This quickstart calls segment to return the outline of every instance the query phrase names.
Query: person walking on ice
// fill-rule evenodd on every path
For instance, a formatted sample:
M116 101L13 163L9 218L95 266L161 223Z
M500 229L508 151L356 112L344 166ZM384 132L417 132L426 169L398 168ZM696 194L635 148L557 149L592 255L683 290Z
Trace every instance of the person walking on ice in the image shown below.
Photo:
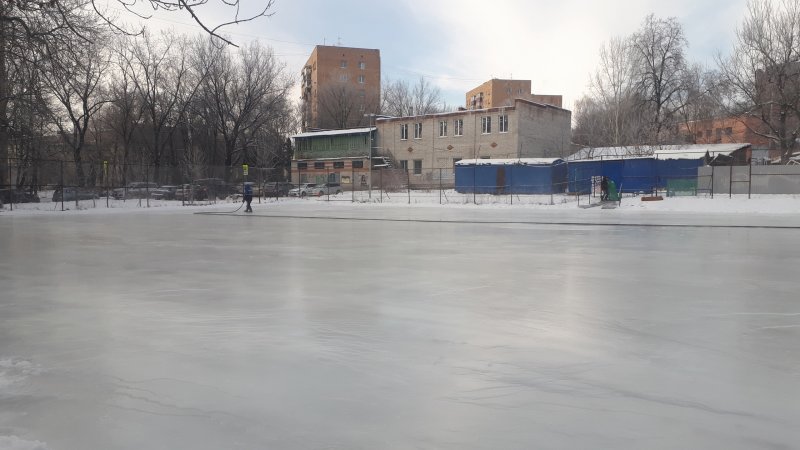
M243 201L246 202L246 207L245 212L252 212L251 204L253 197L253 191L252 182L245 182L243 188Z

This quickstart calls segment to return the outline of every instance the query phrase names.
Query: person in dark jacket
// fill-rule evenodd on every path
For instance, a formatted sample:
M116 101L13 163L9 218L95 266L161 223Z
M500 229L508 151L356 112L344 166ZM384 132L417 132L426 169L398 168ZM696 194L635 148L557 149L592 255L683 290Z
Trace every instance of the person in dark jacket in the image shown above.
M604 175L601 180L601 201L605 201L608 200L609 188L608 178Z
M251 204L253 197L253 188L251 182L245 182L243 189L243 199L246 203L246 207L245 212L252 212Z

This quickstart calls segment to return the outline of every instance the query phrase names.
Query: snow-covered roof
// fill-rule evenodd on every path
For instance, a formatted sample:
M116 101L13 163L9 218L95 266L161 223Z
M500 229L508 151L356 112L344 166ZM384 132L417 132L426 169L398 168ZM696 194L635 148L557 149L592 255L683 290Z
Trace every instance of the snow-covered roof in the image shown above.
M375 131L377 129L374 127L367 127L365 128L357 128L343 129L333 130L317 131L302 133L296 135L290 136L293 138L303 138L309 137L330 136L340 135L359 134L365 134L371 131Z
M559 158L517 158L515 159L464 159L456 162L456 166L479 165L551 165L562 162L564 161Z
M711 156L728 155L743 148L750 147L750 143L737 143L733 144L694 144L651 146L602 147L594 148L586 147L567 157L567 161L599 159L617 159L655 156L659 159L699 159L704 157L707 153Z

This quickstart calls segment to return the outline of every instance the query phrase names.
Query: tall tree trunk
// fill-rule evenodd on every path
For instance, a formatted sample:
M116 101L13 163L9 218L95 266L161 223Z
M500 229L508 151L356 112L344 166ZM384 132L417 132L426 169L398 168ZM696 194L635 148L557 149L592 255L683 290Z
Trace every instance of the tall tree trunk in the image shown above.
M8 105L10 93L10 86L8 76L6 58L7 35L6 32L7 24L4 22L0 22L0 185L10 184L11 180L7 179L9 158L8 147L9 139L8 116Z

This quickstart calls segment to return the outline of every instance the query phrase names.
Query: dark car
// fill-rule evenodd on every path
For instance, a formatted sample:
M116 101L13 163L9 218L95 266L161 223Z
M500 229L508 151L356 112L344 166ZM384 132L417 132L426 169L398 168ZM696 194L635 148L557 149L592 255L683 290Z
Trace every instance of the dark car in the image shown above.
M202 179L194 180L194 184L204 187L209 197L224 198L237 193L237 187L229 184L222 179L218 178L208 178Z
M150 195L152 199L163 200L175 200L176 192L179 187L174 185L165 185L150 191Z
M208 195L204 186L185 184L180 186L177 186L174 195L174 199L184 201L204 200L208 198Z
M268 182L264 184L262 193L266 197L277 197L288 196L289 192L292 188L292 184L287 182Z
M86 188L65 187L63 188L56 188L53 194L52 198L52 202L84 200L96 199L100 197L94 190Z
M0 204L11 203L38 203L40 200L37 195L27 190L21 189L0 189Z
M112 195L117 200L136 198L146 198L153 191L158 188L158 184L153 182L131 182L123 188L118 188L113 190Z

